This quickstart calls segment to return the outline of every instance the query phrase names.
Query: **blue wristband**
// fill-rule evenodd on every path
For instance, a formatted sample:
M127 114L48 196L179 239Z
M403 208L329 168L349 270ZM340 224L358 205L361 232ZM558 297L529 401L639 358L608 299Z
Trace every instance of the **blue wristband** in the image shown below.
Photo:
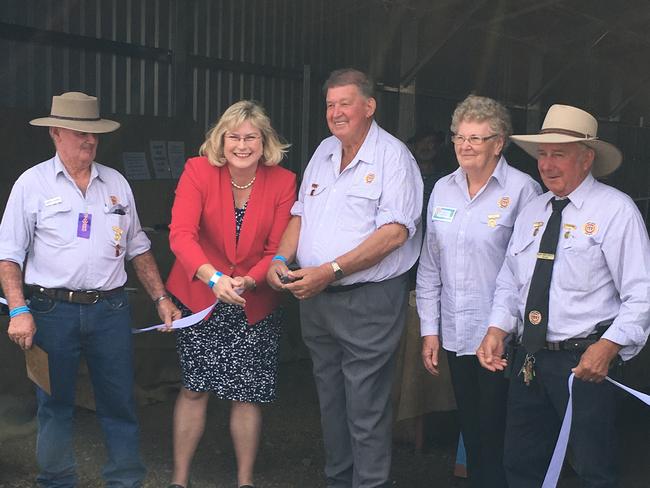
M9 314L10 318L13 318L18 315L26 313L30 313L30 309L27 306L23 305L25 306L20 306L10 310Z
M287 258L281 255L275 255L272 259L272 261L281 261L285 264L287 264Z
M220 278L223 274L222 272L218 271L216 271L210 279L208 283L209 288L211 288L212 289L216 284Z

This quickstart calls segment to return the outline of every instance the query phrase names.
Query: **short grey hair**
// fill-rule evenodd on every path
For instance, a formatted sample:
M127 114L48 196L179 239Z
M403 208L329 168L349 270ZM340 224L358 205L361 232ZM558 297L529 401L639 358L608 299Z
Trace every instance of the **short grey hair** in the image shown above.
M499 102L491 98L474 95L469 95L467 98L458 104L453 114L450 129L452 133L456 134L460 123L464 121L487 122L492 132L504 138L504 150L510 142L509 138L513 132L510 114L507 108Z
M356 85L360 92L366 99L375 97L374 82L366 73L353 68L343 68L331 72L328 78L323 85L323 94L327 97L327 92L330 88L351 85Z

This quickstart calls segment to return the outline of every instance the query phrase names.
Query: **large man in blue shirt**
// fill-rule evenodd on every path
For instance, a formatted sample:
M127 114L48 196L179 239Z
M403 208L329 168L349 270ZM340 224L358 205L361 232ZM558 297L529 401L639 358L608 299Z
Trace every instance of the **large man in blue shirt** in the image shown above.
M572 371L577 378L573 390L573 420L570 443L574 457L574 466L585 487L617 487L615 445L615 404L614 387L604 379L617 355L626 361L638 353L646 342L650 328L650 247L644 222L634 202L621 192L594 179L613 172L621 163L622 155L616 147L597 138L597 121L590 114L574 107L554 104L549 110L540 133L535 135L512 136L512 140L537 159L541 177L549 191L530 202L518 216L503 266L499 274L488 331L477 352L482 365L493 372L507 367L503 343L508 334L521 343L511 361L513 375L509 391L504 462L509 486L520 488L537 488L541 486L557 437L568 400L567 379ZM554 227L556 231L551 248L545 231Z
M310 350L319 397L326 456L327 488L375 488L388 486L391 456L391 387L395 353L404 324L407 292L407 272L417 259L420 246L420 219L423 189L418 167L405 145L382 129L373 120L376 105L372 84L364 73L350 69L334 71L325 84L328 126L333 136L324 140L316 150L305 172L297 201L292 209L292 216L266 278L274 288L288 290L301 300L301 322L304 341ZM295 258L303 269L290 273L284 263ZM283 285L279 277L286 277L295 282Z

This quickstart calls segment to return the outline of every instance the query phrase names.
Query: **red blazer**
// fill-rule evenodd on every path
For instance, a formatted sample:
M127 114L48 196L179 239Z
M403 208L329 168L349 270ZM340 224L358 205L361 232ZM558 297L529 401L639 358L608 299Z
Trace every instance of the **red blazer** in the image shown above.
M227 167L213 167L204 156L188 159L177 187L170 227L170 247L176 257L166 284L168 290L195 313L214 303L215 296L208 286L195 277L198 268L207 262L223 273L232 276L250 276L256 280L257 289L245 292L246 304L244 308L249 324L254 324L274 310L279 304L280 296L266 284L266 275L271 259L276 253L280 240L290 218L290 210L296 198L296 178L293 173L281 167L259 165L243 222L238 243L235 236L235 216L230 174Z

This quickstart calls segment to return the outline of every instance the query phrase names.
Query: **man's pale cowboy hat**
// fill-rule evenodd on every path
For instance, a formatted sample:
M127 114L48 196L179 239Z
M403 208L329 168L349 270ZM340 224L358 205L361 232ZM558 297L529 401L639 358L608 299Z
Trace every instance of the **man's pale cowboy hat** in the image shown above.
M592 168L593 177L603 177L613 172L622 163L622 152L615 146L597 138L598 123L594 117L585 111L571 106L555 104L550 107L543 123L542 128L538 134L530 135L514 135L510 138L525 151L537 160L538 154L538 144L543 143L553 144L579 142L594 150L595 156Z
M97 98L80 92L68 92L58 96L53 96L51 112L50 117L38 118L30 121L30 124L35 126L58 127L82 132L93 133L106 133L114 131L121 126L118 122L100 118L99 113L99 106Z

